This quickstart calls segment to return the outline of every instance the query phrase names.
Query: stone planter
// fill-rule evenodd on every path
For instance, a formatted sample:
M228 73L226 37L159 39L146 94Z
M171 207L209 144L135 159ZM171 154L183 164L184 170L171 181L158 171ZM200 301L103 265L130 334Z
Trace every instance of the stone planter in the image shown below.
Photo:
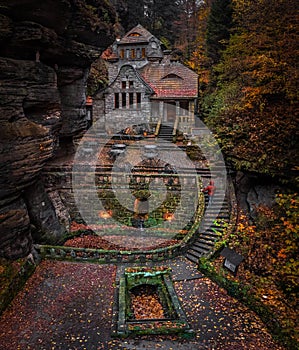
M159 267L155 268L139 267L125 269L124 275L120 278L119 285L117 289L118 309L115 313L116 317L115 321L116 325L116 330L114 335L118 337L124 337L138 335L147 335L154 334L159 335L176 334L184 338L191 338L194 334L188 323L175 292L171 278L171 272L169 268L163 268ZM156 312L147 312L144 307L147 300L151 300L153 306L152 309L157 309ZM147 290L146 295L142 294L139 299L137 298L138 290ZM138 311L138 299L140 302L141 315L136 315L136 308Z

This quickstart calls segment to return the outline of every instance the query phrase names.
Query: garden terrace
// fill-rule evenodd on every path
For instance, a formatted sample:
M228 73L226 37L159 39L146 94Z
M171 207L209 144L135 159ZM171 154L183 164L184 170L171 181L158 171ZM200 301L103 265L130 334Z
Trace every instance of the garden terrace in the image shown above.
M204 210L204 197L202 191L201 176L187 169L183 174L177 174L175 169L155 168L137 164L131 172L113 171L112 166L105 164L105 170L101 167L96 167L96 171L90 171L90 164L80 164L75 173L70 173L72 169L66 165L64 169L57 167L48 168L44 175L52 186L57 183L56 189L65 196L71 208L73 221L78 223L77 231L73 230L68 236L69 241L79 235L81 241L89 234L114 243L109 246L105 245L104 249L100 246L80 245L69 246L74 240L67 246L38 245L37 248L44 257L59 259L96 261L101 263L112 262L133 262L156 261L172 258L185 251L188 244L199 227ZM71 175L81 183L82 196L80 196L80 204L87 209L83 220L71 195ZM91 197L95 194L88 188L90 177L96 185L97 197L103 204L103 210L92 213L90 209ZM145 191L150 195L154 210L139 214L136 210L136 201L142 201ZM198 197L191 199L184 189L193 187L197 188ZM120 204L113 191L116 186L118 194L125 196L126 206ZM136 214L143 219L143 227L136 225ZM159 203L159 192L164 190L165 196L163 203ZM192 208L193 216L187 217L184 208ZM64 177L61 188L57 186L63 172ZM134 242L135 246L128 245L129 240ZM181 221L185 226L181 228ZM111 149L110 145L105 152ZM130 199L128 194L133 193ZM83 222L87 219L88 225ZM64 194L68 192L68 196Z

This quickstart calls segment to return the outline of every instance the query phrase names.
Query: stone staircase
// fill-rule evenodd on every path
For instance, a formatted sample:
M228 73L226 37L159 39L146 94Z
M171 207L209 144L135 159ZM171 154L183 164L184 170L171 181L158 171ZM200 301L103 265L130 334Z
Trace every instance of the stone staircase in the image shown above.
M214 197L213 204L209 207L207 207L205 213L204 218L192 244L189 247L184 256L191 261L196 264L198 263L198 259L202 257L207 256L214 250L215 243L219 238L219 234L216 233L224 231L224 225L229 222L230 217L229 204L226 196L222 202L222 196L216 192ZM206 201L207 204L207 198Z
M159 133L158 135L159 139L163 139L163 140L172 142L173 140L173 135L172 137L173 130L173 126L164 124L162 124L160 128Z

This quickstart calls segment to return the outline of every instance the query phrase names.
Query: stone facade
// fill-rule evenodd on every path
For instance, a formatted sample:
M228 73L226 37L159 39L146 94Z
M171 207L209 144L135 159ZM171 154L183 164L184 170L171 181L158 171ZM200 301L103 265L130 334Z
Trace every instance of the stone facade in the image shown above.
M187 133L194 124L194 116L198 94L198 78L197 74L182 64L173 60L168 52L162 52L160 41L139 24L122 37L103 53L107 65L109 78L109 86L104 90L99 92L94 96L93 107L94 120L99 122L100 126L109 134L134 125L155 123L159 120L164 123L176 124L182 127Z
M100 121L100 124L104 124L108 134L112 132L117 132L133 125L138 125L149 122L151 113L150 104L150 96L152 95L153 91L149 85L144 81L135 68L131 65L126 64L121 67L117 76L107 89L101 94L99 98L94 100L94 114L96 121Z

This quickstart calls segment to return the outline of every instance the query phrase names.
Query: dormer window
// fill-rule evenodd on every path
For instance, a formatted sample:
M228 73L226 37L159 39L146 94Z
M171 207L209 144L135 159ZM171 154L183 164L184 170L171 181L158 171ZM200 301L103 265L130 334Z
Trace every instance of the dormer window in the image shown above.
M182 78L176 74L172 73L168 74L161 79L169 79L176 80L180 79L178 80L183 80L183 78Z
M132 37L139 37L142 35L136 32L134 32L130 34L127 36Z

